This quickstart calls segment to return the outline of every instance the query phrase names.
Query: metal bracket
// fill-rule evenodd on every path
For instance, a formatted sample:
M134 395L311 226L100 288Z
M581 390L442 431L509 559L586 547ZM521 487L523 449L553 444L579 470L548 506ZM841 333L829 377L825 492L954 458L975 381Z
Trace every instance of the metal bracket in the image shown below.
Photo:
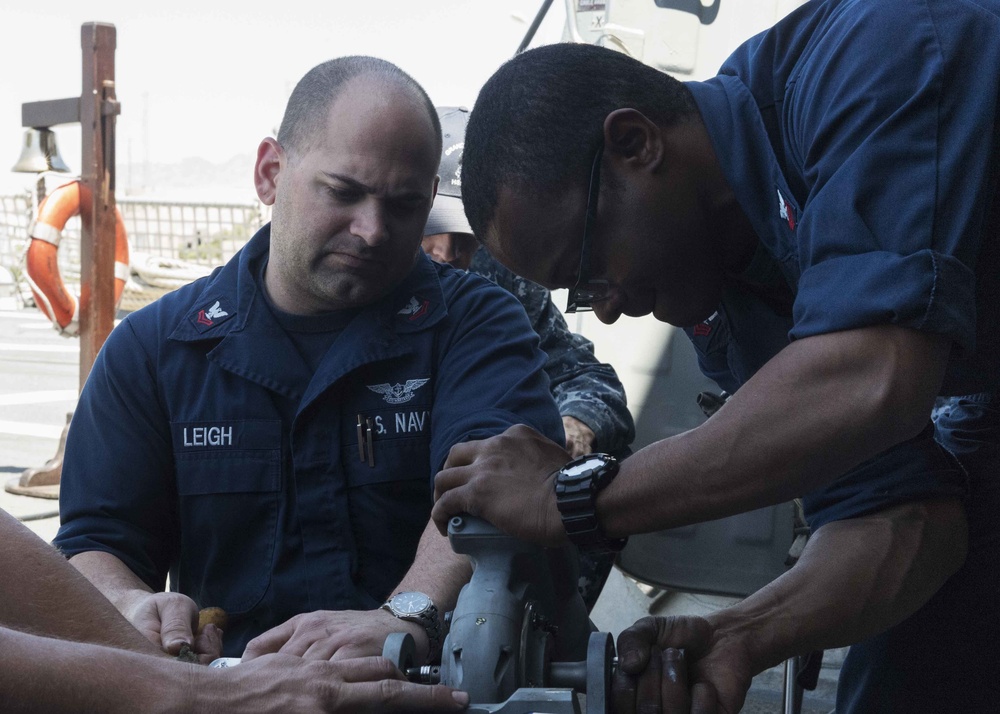
M80 122L80 97L74 97L63 99L37 101L22 104L22 126L36 128L53 126Z
M714 0L710 6L706 6L702 4L701 0L655 0L656 7L667 9L673 9L696 15L699 19L700 23L704 25L712 24L715 20L718 13L721 0Z
M116 119L121 111L121 106L116 97L114 80L103 80L101 89L102 95L100 107L102 143L104 158L104 168L106 180L102 186L102 200L105 207L110 203L110 197L115 193L116 164L115 147Z

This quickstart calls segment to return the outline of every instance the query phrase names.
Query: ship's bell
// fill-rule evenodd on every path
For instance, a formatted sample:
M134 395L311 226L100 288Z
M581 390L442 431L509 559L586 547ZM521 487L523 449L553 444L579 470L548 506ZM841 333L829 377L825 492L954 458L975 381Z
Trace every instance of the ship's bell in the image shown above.
M41 173L49 171L68 173L70 169L60 155L56 143L55 133L50 128L30 128L25 133L21 156L12 169L13 172L32 173Z

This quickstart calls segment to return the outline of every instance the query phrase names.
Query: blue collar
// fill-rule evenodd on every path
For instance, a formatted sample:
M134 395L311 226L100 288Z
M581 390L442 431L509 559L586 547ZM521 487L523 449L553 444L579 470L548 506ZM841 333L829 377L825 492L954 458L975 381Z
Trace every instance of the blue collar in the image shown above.
M797 274L786 276L795 284L798 278L796 261L785 261L797 253L796 229L801 217L801 212L782 172L754 97L740 78L729 75L719 75L706 81L686 83L696 102L728 184L733 190L741 207L747 215L756 234L767 249L787 269L794 269Z
M326 359L314 375L308 375L304 363L274 357L281 354L297 354L289 339L265 304L254 276L254 270L269 248L270 228L269 224L259 230L234 259L205 279L198 295L170 335L169 340L184 342L217 341L208 354L208 358L224 369L291 398L303 398L303 406L342 376L364 364L406 354L412 349L400 336L431 329L447 316L448 312L438 273L432 261L420 250L411 272L388 296L362 309L343 331L335 344L349 346L348 350L338 350L337 359ZM310 384L305 395L299 393L295 385Z
M254 266L269 251L270 223L259 230L231 261L204 280L199 296L193 302L194 307L183 317L168 338L184 342L218 339L253 326L251 317L256 317L263 305L257 303L263 299L254 276ZM364 308L358 317L377 317L391 332L410 333L430 328L447 315L447 307L438 275L433 263L422 251L418 251L417 258L411 271L399 286L383 299Z

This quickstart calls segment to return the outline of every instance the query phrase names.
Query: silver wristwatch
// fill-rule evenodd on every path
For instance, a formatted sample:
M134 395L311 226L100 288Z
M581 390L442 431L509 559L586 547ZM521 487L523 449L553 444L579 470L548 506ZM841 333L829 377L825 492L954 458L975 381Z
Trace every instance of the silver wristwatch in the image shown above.
M427 633L429 645L429 656L433 657L439 650L442 644L441 625L438 615L438 609L428 595L420 592L400 592L393 596L380 607L389 612L399 619L420 624Z

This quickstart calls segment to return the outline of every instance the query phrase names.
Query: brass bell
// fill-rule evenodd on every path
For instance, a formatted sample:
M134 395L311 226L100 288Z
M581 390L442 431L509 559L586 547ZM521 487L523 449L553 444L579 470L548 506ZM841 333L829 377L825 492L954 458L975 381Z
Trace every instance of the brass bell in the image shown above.
M21 156L12 169L13 172L32 173L42 173L48 171L69 173L70 169L60 155L57 146L54 132L48 128L30 128L25 133Z

